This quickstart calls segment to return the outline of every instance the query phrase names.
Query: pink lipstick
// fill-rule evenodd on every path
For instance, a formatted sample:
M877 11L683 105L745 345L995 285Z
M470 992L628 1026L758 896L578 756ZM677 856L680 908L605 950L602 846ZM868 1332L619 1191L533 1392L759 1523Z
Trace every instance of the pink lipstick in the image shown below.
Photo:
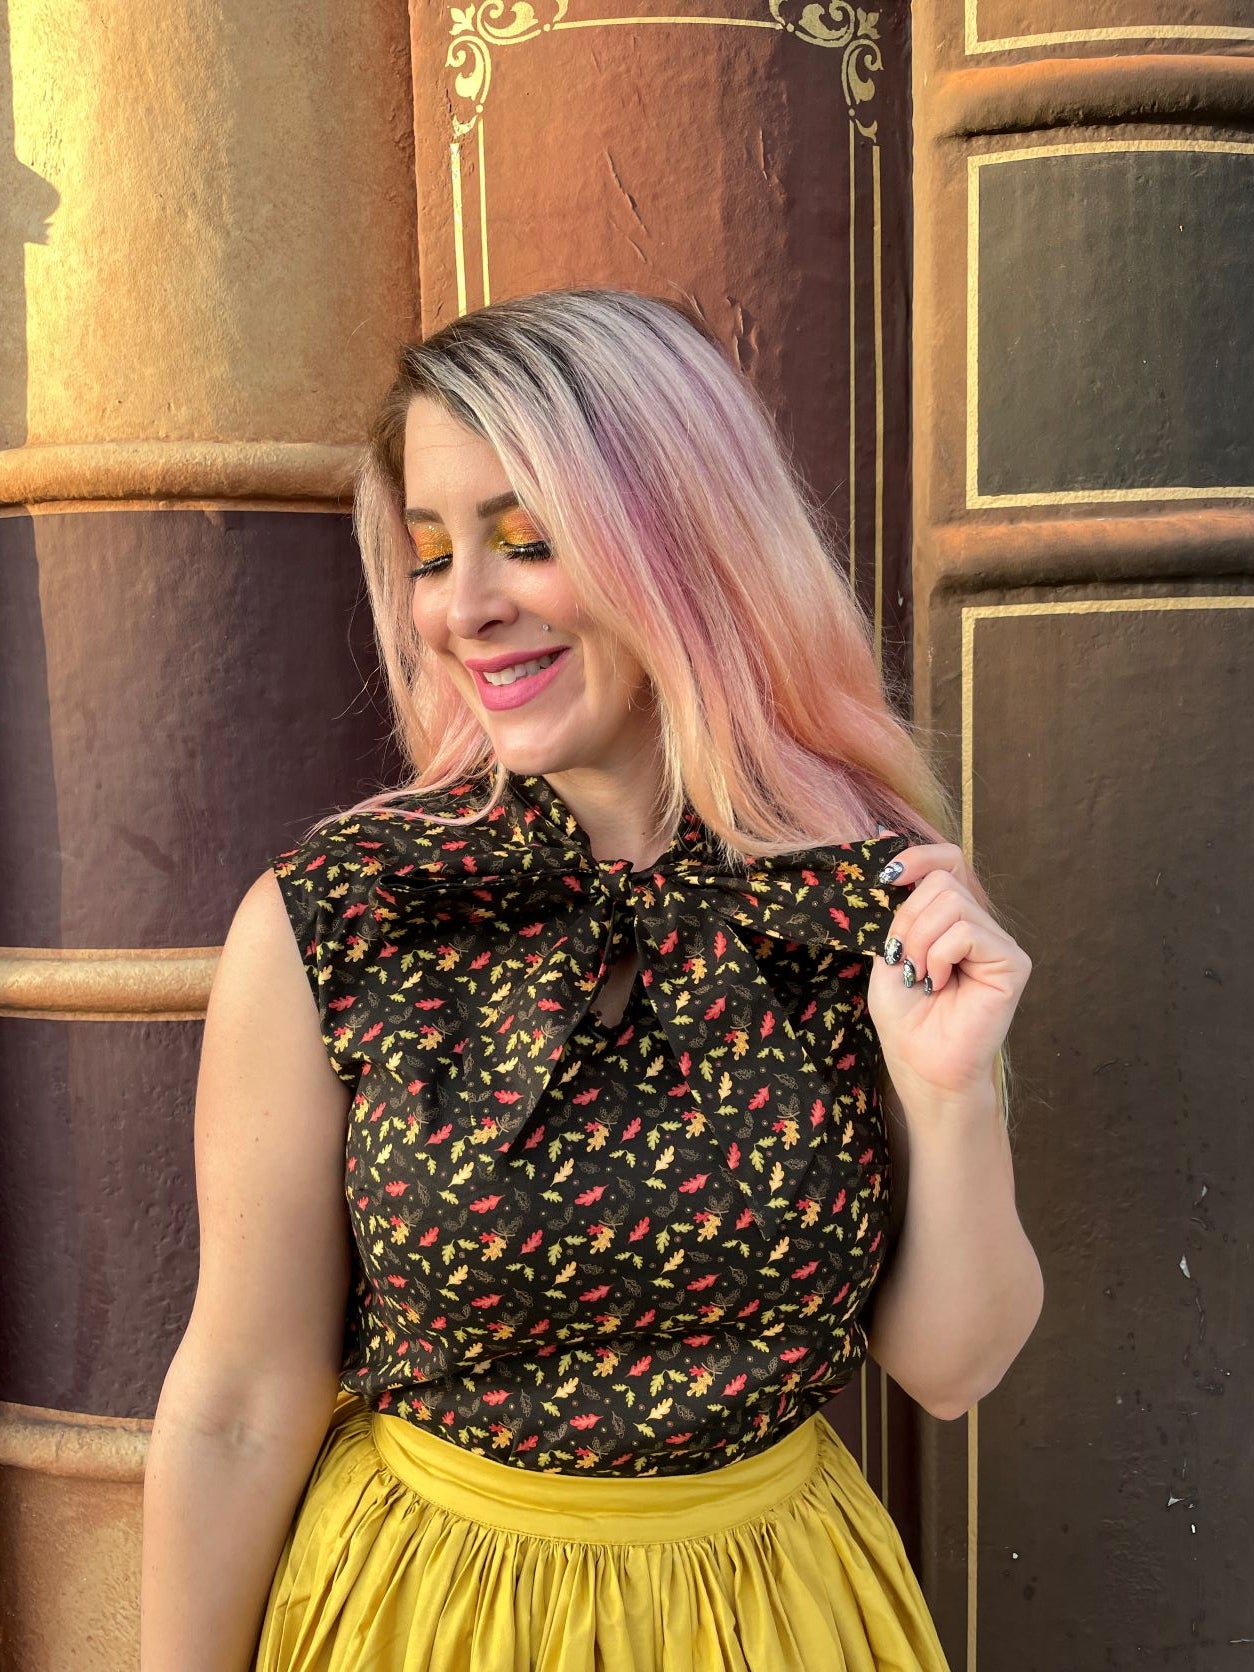
M570 647L563 646L555 652L543 649L530 655L507 654L496 658L467 661L474 676L477 690L486 708L493 711L507 710L521 706L542 692L556 677L566 658ZM555 659L546 667L534 673L517 678L507 685L494 685L485 678L485 674L547 656L554 655Z

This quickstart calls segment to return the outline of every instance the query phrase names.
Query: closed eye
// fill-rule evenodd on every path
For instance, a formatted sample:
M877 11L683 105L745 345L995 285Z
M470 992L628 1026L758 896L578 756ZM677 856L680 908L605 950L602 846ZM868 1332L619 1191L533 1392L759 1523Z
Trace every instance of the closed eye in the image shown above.
M547 542L538 541L522 544L498 543L497 549L506 555L519 561L535 561L547 559L551 556L551 547ZM451 553L441 554L410 570L410 578L417 578L436 572L446 567L451 558Z

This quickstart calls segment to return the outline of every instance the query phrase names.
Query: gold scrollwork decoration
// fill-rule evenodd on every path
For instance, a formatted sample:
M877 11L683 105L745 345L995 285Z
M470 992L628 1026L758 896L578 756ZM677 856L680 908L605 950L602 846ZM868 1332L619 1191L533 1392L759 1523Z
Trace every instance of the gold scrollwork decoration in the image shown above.
M444 66L455 72L452 85L457 98L469 109L463 114L451 111L454 143L458 144L475 129L486 103L492 73L491 46L523 43L562 24L570 0L549 0L550 20L542 24L532 0L472 0L467 4L450 6L451 38ZM874 76L883 69L879 32L879 12L866 10L846 0L811 0L798 7L797 0L769 0L769 11L778 28L810 44L841 50L841 80L850 120L863 136L877 143L878 120L863 121L858 114L876 95ZM658 21L679 22L683 19L671 18ZM795 22L788 14L796 11Z
M841 80L850 119L863 136L873 141L877 139L878 120L861 121L858 108L867 104L875 95L874 75L883 68L879 37L879 12L865 10L845 0L812 1L800 7L796 21L791 21L787 14L795 9L794 0L768 0L771 15L782 29L811 44L841 51Z
M452 113L454 136L458 142L474 130L486 102L491 80L491 45L519 44L549 30L564 17L569 0L553 0L551 21L541 24L534 6L527 0L474 0L468 5L450 7L452 39L445 60L446 68L456 71L453 84L456 95L471 107L468 117Z

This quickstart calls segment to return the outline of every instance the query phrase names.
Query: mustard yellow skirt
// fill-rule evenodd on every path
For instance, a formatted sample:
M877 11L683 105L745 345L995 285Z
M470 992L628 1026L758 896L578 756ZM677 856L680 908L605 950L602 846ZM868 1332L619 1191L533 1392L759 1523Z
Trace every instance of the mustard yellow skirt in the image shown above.
M395 1416L372 1414L357 1395L342 1392L281 1556L266 1606L255 1667L261 1672L949 1672L939 1641L895 1526L836 1432L820 1411L765 1452L695 1475L608 1479L532 1472L464 1450Z

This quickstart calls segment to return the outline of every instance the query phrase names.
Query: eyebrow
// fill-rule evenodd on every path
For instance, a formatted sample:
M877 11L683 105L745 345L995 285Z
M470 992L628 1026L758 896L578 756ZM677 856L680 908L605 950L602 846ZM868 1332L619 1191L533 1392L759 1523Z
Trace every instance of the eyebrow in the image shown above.
M476 508L479 519L485 519L504 510L519 507L519 500L514 492L508 491L480 503ZM407 524L418 522L427 522L438 523L443 521L435 511L421 507L407 507L404 512L404 519Z

